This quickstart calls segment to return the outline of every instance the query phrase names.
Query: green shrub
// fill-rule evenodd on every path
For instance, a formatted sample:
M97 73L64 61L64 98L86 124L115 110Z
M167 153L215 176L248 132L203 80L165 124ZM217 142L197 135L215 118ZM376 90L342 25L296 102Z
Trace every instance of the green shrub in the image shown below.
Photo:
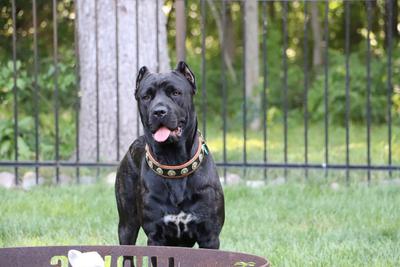
M60 154L61 158L66 159L70 157L74 149L75 139L75 109L78 91L76 86L75 65L75 59L73 50L69 49L60 49L57 83L59 95L58 100L59 104ZM34 159L35 153L35 121L34 117L35 111L35 91L32 61L24 62L16 61L16 85L18 89L17 101L18 105L18 149L20 159L27 160ZM54 159L55 151L55 124L54 120L55 104L54 94L55 86L55 67L52 58L44 58L40 60L38 77L37 78L39 124L39 147L41 159ZM14 68L12 60L0 66L0 105L2 108L0 115L0 157L4 159L13 159L15 143L14 136L14 96L13 92L14 82Z
M328 83L328 107L330 118L334 123L343 123L346 115L346 89L345 84L346 80L345 57L341 52L329 50L330 55ZM367 70L366 57L363 52L352 53L349 59L350 82L349 85L350 120L354 122L365 122L367 114ZM370 66L370 101L371 108L370 113L372 122L377 123L387 123L387 58L380 56L372 55ZM310 88L309 99L309 108L312 119L316 121L322 119L324 115L324 83L325 77L323 73L318 73ZM393 68L393 85L400 84L400 71L398 67L400 62L395 61ZM396 118L398 116L399 103L396 101L397 97L394 93L393 100L393 111ZM400 55L399 50L393 56L394 60Z

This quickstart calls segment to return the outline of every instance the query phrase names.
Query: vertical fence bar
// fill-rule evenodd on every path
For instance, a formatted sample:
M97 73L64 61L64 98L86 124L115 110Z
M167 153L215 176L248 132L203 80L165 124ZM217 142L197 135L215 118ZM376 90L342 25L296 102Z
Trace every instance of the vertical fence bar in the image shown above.
M99 123L100 123L99 112L99 53L98 34L99 36L98 29L98 11L99 13L98 5L98 1L95 1L95 37L96 61L95 59L96 67L96 119L96 178L99 179L100 171L99 165L100 153L100 135L99 137L100 132Z
M262 3L263 10L262 11L262 34L263 42L262 40L263 54L263 86L262 99L263 121L263 159L265 165L268 159L267 150L267 113L268 109L267 96L268 80L267 57L267 16L266 18L267 10L267 4L265 0ZM263 172L263 177L265 181L267 178L267 169L268 168L264 167Z
M368 179L368 183L370 183L371 177L371 173L370 168L371 164L370 145L370 140L371 116L370 111L371 113L371 105L370 101L371 93L371 75L370 71L371 55L370 43L371 21L371 2L367 0L366 0L367 10L367 67L367 75L367 93L366 110L367 132L366 131L367 151Z
M386 19L388 20L387 27L387 35L388 33L387 40L387 59L388 57L387 66L387 107L388 129L388 165L391 166L392 164L392 114L391 112L392 104L391 100L392 96L392 37L393 33L392 31L393 23L392 18L393 20L393 0L387 0L386 5L387 5L386 12L389 14L386 14ZM392 177L392 170L389 170L389 176Z
M135 19L136 43L136 71L138 74L140 68L139 64L139 17L138 19L139 13L139 0L136 0L135 3ZM136 116L136 133L137 139L140 135L140 125L139 110L139 106L137 101L136 104L136 111L137 109Z
M345 86L346 94L345 92L346 98L345 96L346 101L345 106L345 117L346 139L346 183L349 184L350 180L349 172L350 156L349 150L350 138L349 130L350 110L350 79L349 64L350 42L350 4L348 0L345 3L345 67L346 71Z
M247 14L245 6L247 4L243 1L242 6L244 11L243 18L243 82L244 80L243 87L243 104L242 108L243 116L243 153L243 162L246 166L247 162L247 97L246 93L247 89L247 79L246 81L247 76L246 55L247 39L246 32ZM246 168L244 168L244 177L246 177Z
M304 163L307 167L308 163L308 78L308 24L309 19L308 14L308 4L306 0L304 3L304 43L303 47L304 59L303 71L304 75ZM306 166L305 170L305 174L306 180L308 177L308 169Z
M16 44L17 40L16 9L15 0L11 0L12 6L12 23L13 27L12 42L13 65L13 98L14 127L14 159L17 164L19 157L18 144L18 138L19 134L18 123L18 98L17 75L17 49ZM19 170L17 165L14 169L15 175L15 184L18 185L18 172Z
M328 16L329 10L329 0L326 0L325 5L324 31L325 40L324 63L324 116L325 138L325 164L328 165L329 163L329 103L328 105L329 97L329 87L328 83L329 67L329 50L328 52L329 44L329 20ZM328 174L328 169L325 169L325 178Z
M118 0L115 0L115 36L116 58L116 124L117 122L116 129L116 160L119 161L120 159L120 117L119 86L119 22L118 18L119 14L118 9Z
M53 49L54 79L54 98L55 120L55 150L56 172L56 183L59 184L59 159L60 161L59 152L59 98L58 77L59 73L58 72L58 34L57 11L57 0L53 0Z
M34 103L35 137L35 176L36 184L40 183L39 182L39 169L38 165L39 159L39 111L38 107L39 103L38 92L38 55L37 32L37 9L36 0L33 0L32 3L33 26L33 42L34 64L34 79L33 83L34 91Z
M35 123L35 161L29 164L35 168L36 183L38 183L40 166L40 116L39 100L40 86L38 82L39 68L38 32L37 19L37 0L32 0L33 46L33 107ZM53 100L54 116L55 141L54 145L55 159L56 181L59 182L60 164L60 144L59 119L60 108L59 90L58 19L57 0L52 0L53 34L54 96ZM367 24L366 86L367 96L365 104L366 112L366 165L362 167L368 171L368 181L370 184L372 167L371 144L372 111L371 102L371 36L373 13L371 0L366 0ZM387 0L385 13L387 21L387 76L387 113L388 163L387 168L391 177L392 155L392 85L392 72L393 0ZM18 183L19 161L19 148L18 144L19 132L18 96L19 90L17 82L19 74L19 66L17 60L18 48L17 17L16 0L10 0L12 5L12 41L13 73L14 117L15 183ZM349 184L350 176L350 62L350 45L351 1L345 1L345 68L346 76L345 80L346 100L345 106L346 148L346 180ZM288 46L288 1L283 1L283 17L282 21L283 37L283 53L282 57L283 69L282 104L284 112L284 162L288 164L288 59L286 53ZM304 75L304 166L307 178L308 173L309 117L308 104L309 82L308 63L309 48L308 44L309 34L308 24L309 16L307 9L308 2L304 1L304 8ZM324 155L325 163L329 166L329 56L328 52L329 44L329 2L325 0L324 32L325 36L324 67L324 117L325 151ZM267 93L268 87L267 44L267 1L262 1L263 43L263 85L262 102L264 123L263 127L263 161L267 164L268 155L267 151L268 133L267 119L268 103ZM206 82L206 0L201 0L202 63L201 67L202 79L202 90L203 132L206 136L207 101ZM228 81L226 75L225 49L226 37L224 31L222 37L222 76L223 104L222 108L223 118L223 148L224 166L227 164L227 89ZM95 5L96 13L96 117L97 145L96 150L97 176L99 176L100 164L99 99L98 32L97 1ZM119 78L119 61L118 0L116 0L115 20L116 26L116 70L117 140L117 160L119 160L120 133ZM247 104L246 85L244 81L243 92L243 165L247 165ZM76 114L76 164L77 178L79 182L79 107L80 97L78 91ZM156 1L157 72L160 67L159 34L159 15L160 1ZM139 21L138 16L139 0L136 0L136 40L137 70L139 67ZM75 28L76 80L79 88L79 63L78 34ZM226 26L226 1L223 1L223 25ZM243 57L243 78L246 79L246 56L244 52ZM246 47L246 28L243 26L243 52ZM139 116L137 116L137 133L139 136ZM289 167L285 165L285 178ZM268 173L264 168L264 178ZM226 178L226 167L223 174ZM245 25L246 16L243 20Z
M160 70L160 62L159 45L159 0L156 0L156 34L156 50L157 64L156 68L158 73Z
M227 157L226 144L226 136L227 124L226 119L227 121L226 114L227 97L226 90L226 76L225 55L225 29L224 31L226 24L226 4L224 0L222 3L222 36L221 62L222 66L222 71L221 75L222 83L222 93L223 101L222 105L223 127L223 156L224 172L223 170L224 176L224 181L225 185L227 183L226 170Z
M287 136L288 132L288 128L287 121L288 113L287 92L288 88L287 79L288 81L287 74L288 70L287 63L287 56L286 52L288 44L287 19L287 14L288 4L286 0L282 2L283 6L283 15L282 19L283 35L283 47L282 54L283 76L283 97L282 101L284 113L283 123L284 123L284 160L285 165L289 162L288 161L287 155L288 149L287 150L288 143ZM284 176L287 180L287 174L288 170L286 166L285 166L284 171Z
M206 37L206 4L205 0L201 0L201 43L202 47L201 56L201 62L202 84L202 110L203 128L202 133L205 139L206 137L206 133L207 113L207 104L206 83L206 54L205 56L206 50L206 45L205 41Z
M78 16L79 16L77 8L78 3L75 2L74 5L75 19L74 38L75 60L75 78L77 90L76 105L75 121L76 133L76 140L75 138L76 149L75 153L76 159L76 181L79 185L80 181L80 170L79 166L80 156L80 149L79 145L80 133L79 123L80 109L80 70L79 65L80 67L79 58L80 60L79 53L79 45L78 22Z

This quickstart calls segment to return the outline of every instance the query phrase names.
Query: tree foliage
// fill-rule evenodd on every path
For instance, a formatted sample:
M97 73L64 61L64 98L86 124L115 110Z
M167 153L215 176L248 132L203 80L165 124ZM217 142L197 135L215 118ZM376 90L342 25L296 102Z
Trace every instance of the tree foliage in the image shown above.
M304 105L304 70L308 73L309 98L308 105L311 119L317 121L324 117L324 95L325 77L323 65L318 67L312 66L314 46L312 28L308 19L306 37L304 25L306 18L304 1L293 1L288 3L288 18L287 22L288 48L283 52L283 4L278 1L267 1L265 15L263 2L259 3L259 20L260 73L266 68L267 77L260 75L258 90L254 93L261 97L265 77L267 81L268 114L270 119L278 119L283 112L282 93L284 83L282 57L286 54L288 66L287 81L289 115L296 119L302 120ZM20 122L21 152L25 158L32 158L34 147L34 103L35 91L32 1L16 0L16 73L14 73L12 36L13 30L11 0L0 0L0 95L0 105L2 109L0 116L0 157L11 158L13 146L12 124L14 99L13 90L13 79L16 74ZM221 120L223 76L226 80L228 117L234 121L242 116L243 98L243 8L241 1L226 1L225 14L227 21L225 32L227 41L224 45L232 64L232 70L223 71L223 66L221 36L218 25L223 17L222 1L206 1L205 26L205 47L207 107L209 121ZM77 85L74 43L75 21L74 2L70 0L57 0L57 13L59 72L57 83L60 93L60 126L63 130L61 155L66 158L73 152L75 135L74 115L79 94ZM50 158L54 155L54 95L55 81L53 21L52 1L37 0L38 71L37 76L37 86L39 94L39 130L43 141L40 146L43 157ZM346 57L345 52L345 1L329 1L328 13L329 37L323 36L324 43L328 43L328 104L330 122L343 123L345 116ZM350 52L349 56L350 74L350 119L355 122L363 122L366 116L367 70L367 8L364 1L350 1ZM374 123L387 123L388 57L388 21L386 1L371 1L371 8L371 114ZM198 94L195 100L199 112L204 100L201 96L202 83L201 74L202 35L201 24L201 1L188 0L186 4L187 22L187 61L198 77ZM400 121L400 57L398 1L393 1L392 11L392 88L392 114L394 120ZM167 16L168 47L171 59L175 59L175 14L172 0L166 0L163 8ZM324 29L325 11L325 2L318 2L319 25ZM259 116L261 111L249 104L249 116ZM267 24L265 36L262 28L264 14ZM264 36L267 50L262 49ZM309 3L306 12L310 14ZM309 50L305 55L304 46ZM263 61L264 55L266 59L265 66Z

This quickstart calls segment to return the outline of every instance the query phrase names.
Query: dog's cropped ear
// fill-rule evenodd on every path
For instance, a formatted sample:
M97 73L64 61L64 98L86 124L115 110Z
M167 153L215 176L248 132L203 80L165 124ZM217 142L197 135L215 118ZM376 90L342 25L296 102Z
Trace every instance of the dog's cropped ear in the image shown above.
M147 67L146 66L142 66L144 67L141 67L138 73L136 80L135 97L137 99L138 88L139 88L140 83L142 80L146 75L149 71Z
M193 73L185 62L181 61L177 64L176 71L177 71L184 75L187 80L188 80L191 85L193 89L193 93L197 92L196 91L196 86L195 77Z

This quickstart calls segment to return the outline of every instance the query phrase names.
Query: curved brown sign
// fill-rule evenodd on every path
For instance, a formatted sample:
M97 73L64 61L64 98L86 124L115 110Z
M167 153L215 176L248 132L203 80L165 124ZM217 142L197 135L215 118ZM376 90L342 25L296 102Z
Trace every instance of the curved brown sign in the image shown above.
M55 246L51 247L27 247L5 248L0 249L0 267L70 267L68 260L68 251L73 249L83 252L89 252L94 251L100 254L105 263L103 267L123 267L123 256L131 257L137 267L145 266L172 267L226 267L230 266L237 267L265 267L269 266L269 262L263 258L248 254L215 250L168 247L160 247L120 246Z

